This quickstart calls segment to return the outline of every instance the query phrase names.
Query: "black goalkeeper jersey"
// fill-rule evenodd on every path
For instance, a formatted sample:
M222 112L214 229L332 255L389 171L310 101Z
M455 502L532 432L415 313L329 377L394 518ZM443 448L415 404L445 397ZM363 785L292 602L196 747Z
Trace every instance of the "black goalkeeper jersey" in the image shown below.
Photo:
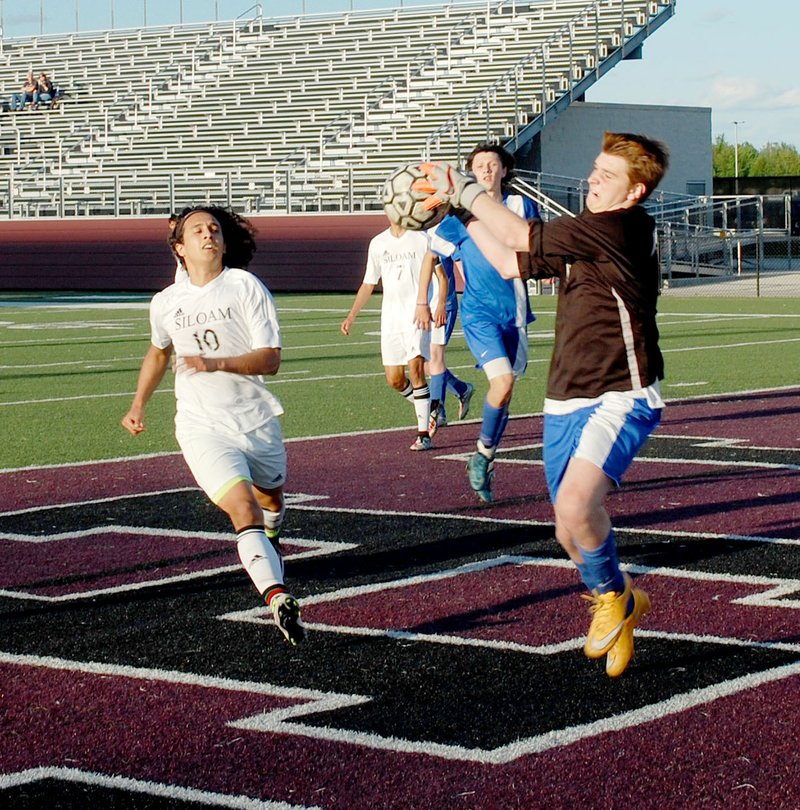
M522 279L558 276L560 280L554 350L548 378L547 397L558 401L582 397L594 398L611 391L636 391L663 378L663 359L659 348L656 321L659 269L656 248L655 222L639 204L631 208L594 214L587 210L575 218L565 216L545 223L537 219L529 221L529 254L518 254Z

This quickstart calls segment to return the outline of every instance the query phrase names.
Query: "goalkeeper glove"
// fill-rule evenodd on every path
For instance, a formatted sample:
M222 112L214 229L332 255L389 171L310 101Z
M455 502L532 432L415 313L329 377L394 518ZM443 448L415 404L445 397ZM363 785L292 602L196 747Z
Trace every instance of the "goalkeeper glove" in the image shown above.
M430 195L423 203L423 207L427 210L432 210L442 205L448 204L457 209L465 209L469 211L476 197L485 192L485 188L468 176L460 173L454 165L447 163L433 163L427 162L419 165L419 169L425 174L427 179L416 180L412 185L414 189Z

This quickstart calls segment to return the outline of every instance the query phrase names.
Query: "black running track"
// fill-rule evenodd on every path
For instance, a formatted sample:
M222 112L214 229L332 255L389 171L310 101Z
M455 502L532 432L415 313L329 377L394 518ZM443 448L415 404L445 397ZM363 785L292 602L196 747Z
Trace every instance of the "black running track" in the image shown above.
M610 499L622 561L653 600L653 611L637 634L636 657L623 677L613 681L580 651L589 619L577 577L554 541L541 464L541 419L511 419L497 467L495 505L480 506L467 485L463 465L475 442L476 423L441 428L430 453L410 453L411 430L289 442L289 513L283 542L290 585L303 602L309 642L295 650L283 641L239 566L227 520L196 490L179 455L0 473L0 801L12 808L369 808L800 808L797 719L800 714L800 389L671 403L661 426L630 471L622 491Z

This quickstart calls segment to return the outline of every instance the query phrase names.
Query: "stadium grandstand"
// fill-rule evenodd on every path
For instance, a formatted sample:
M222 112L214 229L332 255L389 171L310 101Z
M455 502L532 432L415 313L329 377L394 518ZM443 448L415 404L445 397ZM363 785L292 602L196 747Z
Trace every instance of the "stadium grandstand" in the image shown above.
M259 3L234 20L5 38L0 55L0 98L6 99L0 131L0 216L10 221L0 231L3 246L59 240L67 221L71 235L83 227L133 235L114 249L91 249L96 272L81 276L80 285L126 287L137 277L147 290L164 280L124 272L126 251L151 237L166 215L187 205L208 202L230 205L248 216L265 219L274 265L273 288L307 289L318 285L320 275L331 279L332 289L351 289L363 263L364 242L380 228L380 187L395 167L424 158L458 159L480 140L496 140L515 153L529 192L548 208L551 199L575 210L582 197L572 178L548 177L542 158L542 135L583 100L588 89L623 59L641 57L643 42L675 14L675 0L470 0L456 3L269 17ZM46 69L56 85L59 97L44 110L11 112L8 102L29 69ZM20 255L12 270L2 271L0 286L16 288L12 273L31 270L38 257ZM665 204L659 196L665 218L685 218L685 193ZM312 233L311 263L323 265L312 272L294 255ZM706 208L691 201L694 221L710 219ZM268 225L281 216L280 235ZM79 283L67 272L64 289ZM326 215L336 214L348 214L347 224ZM103 281L112 266L123 272Z
M255 6L251 16L228 22L34 37L6 41L0 69L0 91L5 99L20 85L29 65L46 65L64 95L50 115L9 115L3 128L1 170L6 177L0 208L14 216L82 214L103 215L163 213L184 201L223 197L248 213L271 211L370 210L376 207L380 185L392 168L423 156L459 153L482 138L509 141L512 152L524 149L547 123L621 59L637 51L644 39L674 13L670 0L500 1L267 18Z

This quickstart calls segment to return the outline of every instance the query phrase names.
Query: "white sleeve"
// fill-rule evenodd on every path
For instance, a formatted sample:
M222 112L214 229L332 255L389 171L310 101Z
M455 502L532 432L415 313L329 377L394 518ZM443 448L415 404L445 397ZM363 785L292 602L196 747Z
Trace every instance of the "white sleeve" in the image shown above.
M432 252L440 256L450 257L455 253L456 247L450 242L439 236L434 230L430 235L430 248Z
M156 347L160 349L165 349L172 344L172 339L166 328L166 323L164 315L164 297L162 293L157 293L151 301L149 312L151 333L151 343Z
M250 332L252 349L267 348L282 348L281 336L276 307L272 295L263 283L256 276L252 276L248 294L245 298L244 305L244 313Z
M374 238L369 245L367 263L363 281L367 284L377 285L381 279L381 272L380 249L379 245Z

